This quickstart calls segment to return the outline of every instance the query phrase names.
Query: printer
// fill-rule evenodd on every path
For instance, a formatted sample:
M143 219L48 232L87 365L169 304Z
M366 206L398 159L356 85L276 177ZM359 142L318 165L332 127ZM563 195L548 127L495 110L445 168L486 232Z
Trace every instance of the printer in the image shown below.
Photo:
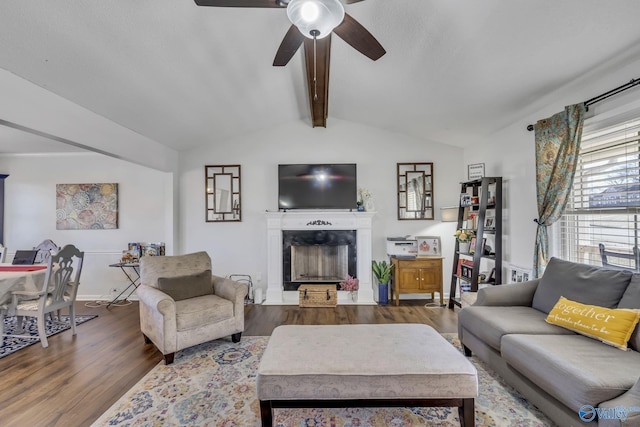
M386 248L387 246L387 256L393 256L403 258L415 258L418 253L417 239L410 239L408 235L403 237L387 237Z

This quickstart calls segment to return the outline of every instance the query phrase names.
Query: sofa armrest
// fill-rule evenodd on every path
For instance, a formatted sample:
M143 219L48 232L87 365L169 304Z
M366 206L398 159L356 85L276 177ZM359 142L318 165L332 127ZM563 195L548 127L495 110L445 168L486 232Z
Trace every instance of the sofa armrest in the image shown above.
M164 317L169 316L175 317L175 301L170 296L158 289L147 285L140 285L136 291L140 304L146 306L148 310L160 312Z
M473 305L482 306L531 306L535 292L539 283L539 279L535 279L530 281L520 283L494 286L479 289L476 301Z
M244 313L244 299L248 292L248 286L245 284L231 280L232 279L224 278L219 276L213 275L214 294L220 297L234 302L234 309L235 313Z
M604 419L599 419L598 423L598 427L619 427L640 425L640 377L631 389L619 396L611 400L598 404L599 408L614 408L616 416L623 415L618 411L627 410L627 413L623 414L626 419Z

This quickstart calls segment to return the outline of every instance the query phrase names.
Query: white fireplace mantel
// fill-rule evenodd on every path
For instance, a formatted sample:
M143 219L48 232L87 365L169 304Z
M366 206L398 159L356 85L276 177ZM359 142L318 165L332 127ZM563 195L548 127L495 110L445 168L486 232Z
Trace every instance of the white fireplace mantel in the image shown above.
M358 299L356 304L375 304L373 288L371 267L372 255L372 219L375 213L371 212L321 211L266 212L267 227L267 254L268 260L266 300L264 304L275 305L298 304L298 291L283 291L283 230L356 230L357 264L357 277L359 281ZM349 301L347 292L338 291L338 304L354 304Z

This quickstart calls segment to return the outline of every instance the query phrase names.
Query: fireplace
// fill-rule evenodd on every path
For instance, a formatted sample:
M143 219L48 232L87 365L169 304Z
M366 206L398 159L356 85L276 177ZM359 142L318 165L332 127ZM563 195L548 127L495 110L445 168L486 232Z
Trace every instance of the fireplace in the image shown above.
M267 212L267 287L265 305L298 304L298 295L297 288L302 284L315 284L339 283L347 274L359 278L359 285L357 304L374 304L371 266L372 238L372 227L373 212L325 211ZM348 298L347 292L338 291L338 304L354 303Z
M283 268L283 287L285 291L296 291L301 284L337 284L344 279L347 274L357 276L357 232L353 230L283 230Z

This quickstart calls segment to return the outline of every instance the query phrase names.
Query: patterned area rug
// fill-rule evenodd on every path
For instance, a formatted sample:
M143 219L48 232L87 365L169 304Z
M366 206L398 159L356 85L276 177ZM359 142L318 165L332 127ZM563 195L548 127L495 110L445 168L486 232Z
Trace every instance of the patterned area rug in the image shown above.
M20 335L30 335L35 338L22 338L5 336L0 347L0 359L29 346L40 342L39 340L36 319L31 317L24 319L25 327L25 332ZM56 322L46 321L47 337L60 333L71 328L68 315L61 315L61 322ZM15 334L17 327L16 317L7 317L4 321L4 333L9 334ZM76 325L79 325L97 317L97 315L75 315Z
M255 381L260 358L268 342L269 337L243 337L238 345L226 339L213 341L179 352L173 365L166 366L162 361L96 421L93 426L212 426L231 427L260 426L259 403L256 396ZM368 426L374 427L399 426L460 426L456 408L340 408L334 409L279 409L274 411L274 427L345 427ZM476 426L541 426L555 426L552 422L514 390L486 368L477 359L471 358L479 374L480 396L475 402ZM447 339L460 349L456 334L443 334Z

